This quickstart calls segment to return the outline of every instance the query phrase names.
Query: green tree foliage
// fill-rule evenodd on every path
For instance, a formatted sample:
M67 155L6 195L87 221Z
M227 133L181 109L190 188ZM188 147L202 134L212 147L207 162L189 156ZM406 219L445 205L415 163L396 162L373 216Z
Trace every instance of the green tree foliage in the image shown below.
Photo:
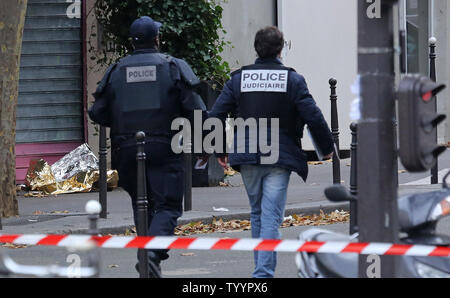
M120 0L98 0L95 5L96 15L100 25L103 29L102 44L114 44L114 52L119 58L128 54L133 50L129 33L129 28L134 20L142 16L149 16L163 24L161 31L161 51L176 57L184 59L188 62L200 79L207 81L213 81L222 85L228 77L230 69L228 63L222 60L220 54L229 43L219 36L220 32L226 33L223 28L221 22L223 8L220 5L220 0L130 0L126 1ZM109 64L114 61L105 49L98 62L104 64Z

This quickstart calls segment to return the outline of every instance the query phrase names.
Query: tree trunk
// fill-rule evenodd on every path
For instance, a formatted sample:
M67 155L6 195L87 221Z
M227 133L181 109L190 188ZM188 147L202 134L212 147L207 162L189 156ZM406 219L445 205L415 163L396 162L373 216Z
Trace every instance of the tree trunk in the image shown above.
M0 3L0 102L0 217L6 217L18 215L18 206L16 197L15 160L16 109L18 94L18 89L20 58L23 32L27 3L27 0L1 0Z

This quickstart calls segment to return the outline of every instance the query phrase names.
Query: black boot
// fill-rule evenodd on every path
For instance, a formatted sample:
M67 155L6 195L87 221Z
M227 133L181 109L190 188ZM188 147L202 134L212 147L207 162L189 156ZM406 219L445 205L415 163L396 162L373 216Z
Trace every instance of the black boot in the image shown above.
M160 265L161 261L159 257L153 252L149 250L148 255L149 278L162 278L161 270L161 266ZM138 273L139 271L139 263L136 263L135 268Z
M149 274L151 279L152 278L162 278L161 270L161 266L160 265L161 261L160 259L154 252L150 251L148 254Z

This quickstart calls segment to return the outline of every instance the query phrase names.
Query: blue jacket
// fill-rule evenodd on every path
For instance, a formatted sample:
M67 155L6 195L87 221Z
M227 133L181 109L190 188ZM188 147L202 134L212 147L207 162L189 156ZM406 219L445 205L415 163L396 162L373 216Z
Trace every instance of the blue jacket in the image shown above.
M303 136L304 125L306 124L314 138L319 149L325 154L333 153L333 141L329 127L321 111L310 94L304 77L293 70L289 71L288 88L288 96L289 100L293 101L299 116L303 123L301 124L299 135ZM306 181L308 173L307 157L295 139L280 131L279 140L279 160L273 165L296 172L300 176ZM241 93L241 72L232 73L232 78L226 83L223 90L209 114L209 117L220 118L223 122L227 118L229 113L235 113ZM251 165L260 164L260 158L259 154L241 153L229 153L229 159L230 165L234 168L238 170L240 165ZM276 58L268 58L264 59L258 58L255 63L258 64L282 64L280 60Z

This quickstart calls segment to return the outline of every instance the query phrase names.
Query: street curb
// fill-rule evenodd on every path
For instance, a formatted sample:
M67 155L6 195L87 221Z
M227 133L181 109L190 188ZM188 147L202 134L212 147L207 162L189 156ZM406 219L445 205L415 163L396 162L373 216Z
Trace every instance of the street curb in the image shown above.
M322 204L302 207L298 207L294 206L285 208L285 216L288 216L296 214L310 215L315 214L319 214L321 210L327 214L336 210L340 210L349 211L349 203L341 203L337 204L333 203L320 203ZM210 215L188 218L180 218L178 221L178 225L184 225L193 222L201 222L205 224L210 224L215 218L219 218L225 221L234 220L250 220L250 212L243 212L241 213L235 213L215 215ZM122 225L114 227L99 227L100 234L123 234L132 228L134 228L134 225ZM89 229L76 229L70 230L62 230L55 234L86 234ZM187 215L188 211L184 214Z
M327 213L335 211L336 209L348 211L349 209L349 203L329 204L322 204L314 206L300 207L294 207L296 206L286 208L285 212L285 216L288 216L296 214L311 215L320 213L320 209ZM178 224L181 225L187 224L193 222L211 223L214 218L220 218L225 221L234 220L250 220L250 212L245 212L243 213L232 213L228 214L212 215L200 217L196 217L183 219L183 218L178 220Z
M122 225L120 226L99 228L99 234L106 235L113 234L111 235L123 234L136 226L132 225ZM76 229L72 230L63 230L55 234L64 234L62 235L69 234L88 234L88 229Z

